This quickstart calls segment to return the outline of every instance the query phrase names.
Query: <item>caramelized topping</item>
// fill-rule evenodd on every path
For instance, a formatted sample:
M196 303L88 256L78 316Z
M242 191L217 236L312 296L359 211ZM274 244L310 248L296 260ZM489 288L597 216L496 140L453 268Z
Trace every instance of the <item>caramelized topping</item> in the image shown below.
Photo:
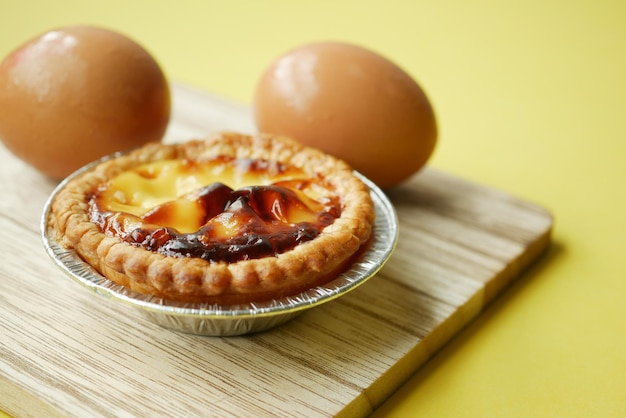
M98 190L90 201L90 218L103 232L117 236L128 243L167 255L197 257L212 261L235 261L277 255L314 238L340 215L339 201L325 188L322 179L309 179L300 169L262 160L229 159L221 157L214 160L202 161L177 160L147 164L120 174ZM236 184L235 190L224 183Z

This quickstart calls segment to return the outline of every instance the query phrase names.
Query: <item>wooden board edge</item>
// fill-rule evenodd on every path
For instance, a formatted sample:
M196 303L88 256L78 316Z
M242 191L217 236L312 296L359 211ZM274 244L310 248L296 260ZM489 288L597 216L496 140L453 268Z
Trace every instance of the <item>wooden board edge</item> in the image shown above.
M378 408L397 390L405 383L422 367L441 350L463 329L475 320L499 295L547 252L550 246L553 227L553 215L541 207L536 207L546 213L546 229L533 242L528 245L527 250L510 262L501 272L498 277L487 283L432 332L395 364L378 378L364 393L371 407L369 414Z
M9 381L3 377L0 377L0 392L2 395L2 405L0 405L0 418L3 413L8 417L38 417L61 418L66 417L63 413L42 399L34 395L30 392L20 387L14 382Z

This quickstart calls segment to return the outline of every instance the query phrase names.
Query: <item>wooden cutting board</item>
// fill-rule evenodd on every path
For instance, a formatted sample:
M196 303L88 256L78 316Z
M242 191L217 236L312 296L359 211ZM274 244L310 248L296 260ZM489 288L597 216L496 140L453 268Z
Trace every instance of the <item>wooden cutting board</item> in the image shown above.
M16 416L301 416L368 415L445 343L473 318L549 245L552 217L546 210L512 196L428 168L401 187L388 193L400 220L400 239L394 255L378 275L350 294L312 310L274 330L250 336L219 338L181 334L156 326L130 307L95 295L60 273L45 253L40 237L39 218L45 201L55 185L0 148L0 408ZM250 113L246 108L176 84L173 88L174 111L167 141L184 140L218 130L254 131Z

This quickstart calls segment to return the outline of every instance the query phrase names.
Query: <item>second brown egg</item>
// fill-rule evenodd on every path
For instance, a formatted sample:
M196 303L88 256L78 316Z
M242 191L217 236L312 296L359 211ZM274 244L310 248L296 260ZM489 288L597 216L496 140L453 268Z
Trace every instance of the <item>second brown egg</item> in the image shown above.
M254 95L254 113L258 131L284 135L343 159L360 172L384 188L392 187L402 182L421 169L429 160L437 141L437 125L432 105L425 93L415 80L397 65L379 54L357 45L334 42L324 42L301 46L282 55L270 65L260 78Z

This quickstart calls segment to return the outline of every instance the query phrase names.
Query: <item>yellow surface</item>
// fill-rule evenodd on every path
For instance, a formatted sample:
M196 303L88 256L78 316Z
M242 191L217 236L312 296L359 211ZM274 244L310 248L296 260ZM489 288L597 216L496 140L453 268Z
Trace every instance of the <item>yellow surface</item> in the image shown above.
M333 39L355 42L381 52L405 68L428 91L437 112L442 136L431 165L456 175L506 191L551 209L555 216L554 244L548 254L422 369L374 414L379 417L432 416L607 417L624 415L626 408L626 296L626 124L626 2L618 0L500 2L495 0L463 1L230 1L58 1L0 0L0 56L5 56L14 46L42 31L64 24L87 23L104 25L131 35L153 53L171 78L249 104L258 75L272 59L289 48L309 41Z

